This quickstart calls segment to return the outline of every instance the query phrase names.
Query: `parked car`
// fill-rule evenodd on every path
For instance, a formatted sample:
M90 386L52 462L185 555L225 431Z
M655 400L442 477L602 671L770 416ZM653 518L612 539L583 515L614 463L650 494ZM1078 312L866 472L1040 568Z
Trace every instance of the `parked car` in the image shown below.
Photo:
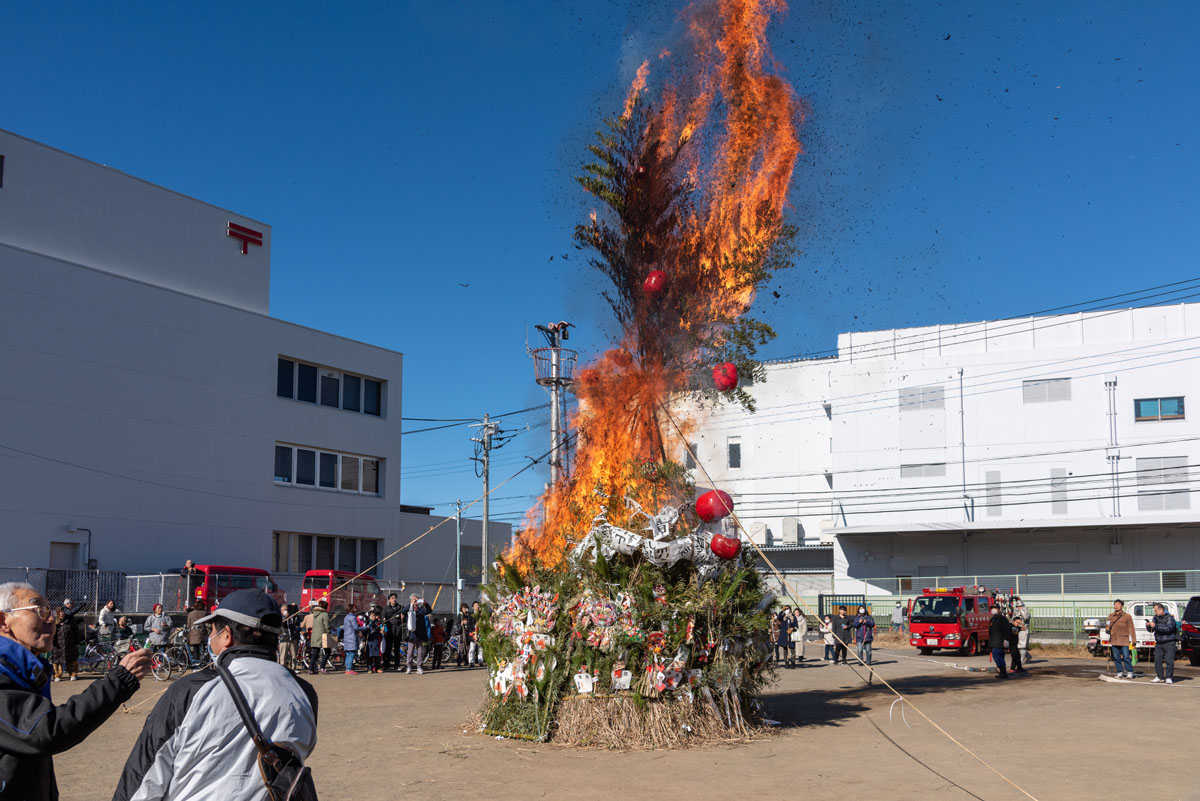
M1181 653L1187 656L1192 666L1200 666L1200 594L1190 598L1180 621Z

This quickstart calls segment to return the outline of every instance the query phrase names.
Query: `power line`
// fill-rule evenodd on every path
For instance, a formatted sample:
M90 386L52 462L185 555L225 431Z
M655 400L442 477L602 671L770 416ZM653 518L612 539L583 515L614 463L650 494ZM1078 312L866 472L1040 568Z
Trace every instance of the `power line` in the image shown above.
M816 477L832 474L837 476L899 469L899 465L882 466L844 470L770 474L771 475L726 478L726 481L739 481L793 478L800 477ZM1098 446L1080 448L1007 455L988 456L966 461L971 462L981 462L1004 461L1015 459L1056 456L1104 450L1115 447L1107 444ZM1190 436L1123 444L1118 447L1122 449L1195 441L1200 440L1200 436ZM946 465L963 465L963 460L947 460Z
M1160 341L1134 347L1077 356L1061 359L1034 362L1015 367L972 374L968 385L974 387L998 382L981 382L977 379L1012 373L1019 373L1072 362L1083 361L1153 349L1160 349L1167 345L1198 340L1200 335L1175 339L1168 342ZM819 400L809 400L758 407L756 415L762 414L764 419L781 414L778 410L808 406L836 405L841 414L842 402L858 398L874 398L887 393L896 392L901 387L895 386L870 391L840 396L825 397ZM710 415L708 419L716 419L740 417L745 414L738 408L731 408ZM1162 352L1166 353L1183 352L1177 349ZM947 365L946 369L954 369ZM860 404L848 404L854 406Z
M877 512L900 513L910 511L920 511L921 507L904 506L906 504L957 501L951 508L962 508L964 500L977 500L977 495L962 496L958 487L947 487L947 491L960 493L949 497L936 497L938 493L883 500L849 498L847 502L836 496L825 499L796 499L792 501L782 498L750 503L744 507L759 512L790 510L819 509L833 506L839 509L858 510L873 509ZM1068 496L1073 492L1091 492L1113 487L1111 475L1105 479L1099 478L1076 482L1070 477L1059 478L1045 477L1036 480L1044 486L1037 488L1027 485L1007 489L997 488L995 498L1046 496L1041 502L1048 503L1058 500L1102 500L1112 498L1112 494L1074 498ZM1193 483L1200 479L1190 477L1197 474L1190 469L1196 465L1184 465L1172 470L1170 479L1151 484L1138 481L1137 485L1143 487L1159 487L1174 483ZM1119 474L1123 476L1136 472L1162 473L1162 468L1148 468L1141 471L1125 471ZM1153 494L1171 494L1172 490L1145 489L1141 491ZM988 507L987 499L992 493L985 487L983 499ZM1002 499L999 505L1006 503Z
M793 416L767 415L757 420L779 423L798 422L815 419L828 418L823 412L811 415ZM1128 371L1137 370L1189 361L1200 358L1199 355L1159 362L1143 363L1123 368ZM882 405L853 409L840 413L841 417L868 412L894 408L892 402ZM963 397L970 397L1012 390L1017 386L1003 386L992 389L961 393ZM732 421L727 424L720 424L704 427L708 431L727 430L737 426L737 421ZM1063 376L1074 379L1105 375L1109 370ZM1200 346L1195 347L1170 350L1157 355L1167 355L1200 350ZM1056 378L1061 376L1052 372L1034 376L1024 376L1019 378L1026 381L1035 378ZM1111 367L1133 359L1089 365L1088 369L1099 367ZM983 382L982 386L1001 382Z
M1197 288L1200 278L1191 278L1179 281L1132 291L1098 299L1071 304L1028 314L993 320L954 324L958 327L986 326L997 323L1007 323L993 330L1003 330L1025 325L1042 315L1048 315L1040 319L1050 320L1060 317L1098 311L1123 303L1131 303L1175 294ZM801 359L811 359L832 356L854 358L863 353L869 353L887 350L896 350L900 343L915 339L917 344L934 341L943 342L943 332L939 331L931 333L926 331L918 334L910 334L895 338L889 343L874 343L857 346L852 345L845 349L837 348L814 351L794 358ZM980 331L945 332L945 337L954 344L964 344L964 342L954 342L958 337L969 336ZM1050 314L1048 313L1081 306L1089 307L1062 314ZM1127 309L1119 309L1096 316L1101 317L1122 312ZM1154 294L1145 294L1171 287L1181 287ZM1043 326L1043 328L1074 322L1074 320ZM913 349L906 345L906 353L927 348ZM1174 298L1165 302L1173 303L1185 298ZM1164 305L1161 301L1147 306ZM1129 298L1134 295L1144 295L1144 297ZM1129 308L1143 308L1137 305ZM1005 336L1008 334L996 334L996 336ZM1114 301L1106 303L1102 301Z

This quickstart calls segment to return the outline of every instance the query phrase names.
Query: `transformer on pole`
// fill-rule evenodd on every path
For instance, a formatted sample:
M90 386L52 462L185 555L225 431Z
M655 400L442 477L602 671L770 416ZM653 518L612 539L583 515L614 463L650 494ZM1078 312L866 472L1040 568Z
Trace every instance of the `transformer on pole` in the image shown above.
M550 484L555 484L569 473L569 446L567 436L567 390L574 382L578 355L576 351L562 347L562 342L568 339L570 322L561 322L535 326L546 338L549 346L533 350L531 354L534 360L536 383L547 388L551 395L551 421Z

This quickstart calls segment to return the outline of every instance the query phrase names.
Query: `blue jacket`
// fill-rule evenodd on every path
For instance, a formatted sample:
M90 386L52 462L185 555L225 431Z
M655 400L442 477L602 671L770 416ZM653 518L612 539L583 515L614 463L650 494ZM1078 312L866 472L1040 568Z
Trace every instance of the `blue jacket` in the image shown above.
M1152 618L1155 624L1153 631L1156 643L1161 643L1174 642L1178 640L1178 631L1176 622L1173 616L1169 612L1162 615L1156 615Z
M852 626L856 633L856 641L860 643L873 641L874 630L876 626L876 622L872 615L866 614L856 615L853 621Z
M367 627L359 623L357 616L353 613L347 613L344 619L342 627L343 632L342 641L345 652L352 653L358 650L358 632L363 630Z

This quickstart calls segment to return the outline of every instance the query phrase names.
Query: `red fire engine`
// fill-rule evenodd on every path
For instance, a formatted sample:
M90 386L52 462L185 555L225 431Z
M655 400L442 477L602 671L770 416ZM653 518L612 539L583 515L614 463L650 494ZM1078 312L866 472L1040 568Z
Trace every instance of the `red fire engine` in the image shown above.
M909 602L910 643L926 656L936 649L958 649L962 655L972 656L987 648L991 597L985 587L928 588Z

